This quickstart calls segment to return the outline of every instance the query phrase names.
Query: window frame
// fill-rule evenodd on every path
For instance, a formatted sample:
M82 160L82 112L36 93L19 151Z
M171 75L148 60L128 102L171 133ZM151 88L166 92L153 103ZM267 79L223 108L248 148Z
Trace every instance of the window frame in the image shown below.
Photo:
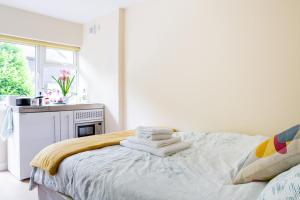
M40 49L42 57L41 55L42 62L45 66L49 67L54 66L61 65L68 68L72 68L77 65L76 56L76 52L69 50L67 50L56 48L47 47L41 46L42 47ZM73 62L72 64L66 63L53 62L47 61L47 49L51 49L55 50L56 49L72 52L73 54L73 60L72 58Z

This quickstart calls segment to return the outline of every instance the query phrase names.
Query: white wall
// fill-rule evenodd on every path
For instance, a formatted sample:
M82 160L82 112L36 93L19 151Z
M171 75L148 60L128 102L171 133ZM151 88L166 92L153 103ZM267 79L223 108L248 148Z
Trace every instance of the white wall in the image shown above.
M83 25L75 23L65 21L46 16L41 15L21 10L0 5L0 34L4 34L8 35L21 37L38 40L76 46L81 46L82 42L82 31Z
M110 132L111 131L120 130L122 127L122 109L120 83L121 76L120 75L120 68L122 64L122 54L120 51L121 48L120 35L123 35L122 30L122 20L123 10L118 10L104 17L100 17L89 23L84 26L84 31L83 44L80 53L80 87L80 91L86 87L90 102L100 102L105 104L106 108L105 116L106 118L106 131ZM95 33L89 33L90 29L92 29L95 28Z
M0 139L0 171L8 169L7 168L7 147L6 142L2 141L1 137ZM5 110L4 106L0 105L0 122L2 122L4 117L5 111Z
M227 0L223 1L213 0L153 0L126 9L125 26L125 121L128 128L133 128L139 124L168 126L185 130L224 131L233 131L249 133L270 135L300 122L300 17L300 1L294 0Z

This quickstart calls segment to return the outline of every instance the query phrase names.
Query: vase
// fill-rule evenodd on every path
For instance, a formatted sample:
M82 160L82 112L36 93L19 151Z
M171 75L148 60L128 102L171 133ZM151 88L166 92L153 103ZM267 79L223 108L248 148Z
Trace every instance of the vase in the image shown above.
M63 103L68 104L70 99L70 96L64 96L62 97Z

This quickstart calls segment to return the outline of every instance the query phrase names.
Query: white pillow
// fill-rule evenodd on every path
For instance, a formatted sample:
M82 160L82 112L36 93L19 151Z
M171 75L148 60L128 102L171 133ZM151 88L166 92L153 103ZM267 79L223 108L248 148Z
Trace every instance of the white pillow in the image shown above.
M258 200L299 200L300 198L300 165L297 165L289 170L282 173L277 176L270 181L266 186L258 198Z
M259 145L250 153L243 166L236 176L233 181L236 184L246 183L254 181L266 181L270 180L274 177L283 172L300 163L300 124L292 127L270 138L263 142Z

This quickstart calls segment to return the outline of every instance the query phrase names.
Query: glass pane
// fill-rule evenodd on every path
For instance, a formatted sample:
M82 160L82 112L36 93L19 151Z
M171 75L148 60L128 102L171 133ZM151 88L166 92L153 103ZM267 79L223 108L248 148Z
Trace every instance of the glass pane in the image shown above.
M68 103L76 103L76 75L76 70L74 69L69 69L65 70L60 67L44 67L43 88L45 97L49 98L50 103L55 103L64 96L62 90L59 85L54 79L65 81L67 77L71 81L74 76L74 80L67 95L65 96L70 97ZM64 75L65 72L65 77Z
M69 64L74 64L74 52L65 50L57 49L46 48L46 62L49 63Z
M36 63L35 50L36 50L34 46L15 44L10 43L0 42L0 95L12 95L35 96L35 73Z

